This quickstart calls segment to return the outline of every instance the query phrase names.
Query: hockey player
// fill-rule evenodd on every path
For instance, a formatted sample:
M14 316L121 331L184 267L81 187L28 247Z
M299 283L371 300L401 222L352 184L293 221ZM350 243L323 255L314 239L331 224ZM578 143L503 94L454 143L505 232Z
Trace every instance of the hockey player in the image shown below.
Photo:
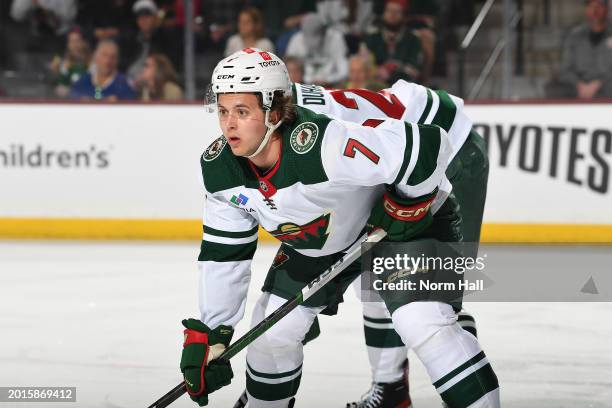
M200 274L200 318L182 321L186 327L181 366L190 396L201 405L207 405L209 394L230 382L232 374L229 362L215 360L231 340L233 328L243 316L250 273L250 262L256 248L258 224L282 241L253 313L252 324L256 324L334 262L362 235L364 228L385 227L390 241L409 241L425 235L449 242L461 239L456 201L447 195L450 186L444 174L452 150L445 131L438 126L410 124L396 119L378 120L364 126L331 118L291 103L289 78L284 64L273 54L247 48L221 61L214 70L212 84L217 103L223 136L214 141L204 152L201 161L207 200L204 216L204 234L199 258ZM393 328L423 363L445 401L454 407L499 407L498 380L477 341L458 326L453 308L447 303L429 301L413 302L408 293L393 297L380 293L392 318ZM290 407L299 385L303 355L302 341L318 313L334 314L343 292L360 271L358 260L303 305L296 308L252 343L247 350L247 390L249 407Z
M447 132L452 148L446 174L452 185L452 191L458 202L462 218L461 229L464 242L473 243L471 256L476 256L477 245L479 241L485 200L488 174L488 160L483 138L472 129L472 122L464 113L462 100L443 91L435 91L414 83L399 80L393 86L378 93L363 89L346 89L328 90L316 85L293 84L292 92L295 104L347 121L362 123L373 118L392 118L420 124L433 124L441 127ZM363 303L364 332L373 379L372 388L360 402L350 403L348 407L380 408L395 407L402 403L406 408L410 406L407 377L407 351L398 334L393 330L391 318L384 304L369 301ZM475 319L468 313L463 311L458 314L458 322L466 330L476 336ZM356 291L360 295L359 280L355 280Z

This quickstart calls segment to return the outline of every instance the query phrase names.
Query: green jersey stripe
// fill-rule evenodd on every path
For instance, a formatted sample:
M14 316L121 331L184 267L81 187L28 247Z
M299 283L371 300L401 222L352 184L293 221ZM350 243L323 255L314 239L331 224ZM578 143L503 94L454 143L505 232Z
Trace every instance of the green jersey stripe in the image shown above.
M292 375L297 373L302 370L302 365L293 370L288 371L279 373L275 373L273 374L260 372L255 370L247 363L247 367L250 372L255 376L271 379L275 379L292 376Z
M437 388L453 378L458 374L463 371L467 368L477 363L485 357L484 351L480 352L470 359L435 382L432 384Z
M256 226L250 230L246 231L240 231L236 232L226 231L216 229L209 226L204 225L203 227L206 234L214 235L214 236L230 238L246 238L250 237L255 234L258 230L258 226Z
M405 126L406 138L406 142L402 164L399 172L396 178L392 184L398 184L403 178L409 165L412 153L413 147L413 135L412 126L406 122Z
M363 317L365 321L366 321L374 323L392 323L392 319L390 318L372 318L364 315Z
M374 329L389 329L393 330L394 328L392 324L393 323L375 323L367 321L364 321L364 326Z
M426 120L429 114L433 104L433 98L430 89L427 89L427 100L425 108L422 114L417 123L421 124L425 123Z
M499 387L498 380L490 364L485 365L451 387L447 390L441 393L442 398L448 406L455 407L468 407L477 401L485 395Z
M417 185L428 179L433 173L437 167L437 160L441 144L440 128L434 125L419 125L419 133L420 133L418 158L415 166L407 181L407 184L413 186Z
M464 315L460 314L457 316L457 320L458 322L467 321L475 322L475 320L473 316L469 315Z
M266 401L276 401L294 396L296 394L300 384L301 378L301 374L289 381L277 384L262 383L252 378L247 371L246 380L246 387L249 394L255 398Z
M403 347L404 345L398 333L393 329L375 329L370 327L364 326L365 341L367 346L372 347L378 348L382 348Z
M297 92L297 88L294 82L291 85L291 94L292 104L297 105L298 103Z
M447 92L443 91L436 91L436 94L439 96L440 102L438 109L431 123L441 127L448 132L453 124L456 114L457 110L456 106Z
M232 262L239 261L251 260L257 247L257 240L248 243L233 245L217 243L203 240L201 244L201 248L198 260L199 261Z

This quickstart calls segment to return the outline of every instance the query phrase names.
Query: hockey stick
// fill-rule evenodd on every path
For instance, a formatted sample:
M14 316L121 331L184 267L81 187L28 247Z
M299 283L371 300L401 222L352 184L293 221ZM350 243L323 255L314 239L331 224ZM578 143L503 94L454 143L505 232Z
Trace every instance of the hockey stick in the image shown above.
M320 289L337 276L351 264L361 256L361 245L365 243L376 243L382 240L386 236L386 232L382 229L378 229L369 234L365 239L361 239L354 243L341 258L307 285L297 294L264 319L225 350L218 358L227 360L231 358L242 350L286 315L313 295ZM182 382L147 408L165 408L186 392L185 382Z

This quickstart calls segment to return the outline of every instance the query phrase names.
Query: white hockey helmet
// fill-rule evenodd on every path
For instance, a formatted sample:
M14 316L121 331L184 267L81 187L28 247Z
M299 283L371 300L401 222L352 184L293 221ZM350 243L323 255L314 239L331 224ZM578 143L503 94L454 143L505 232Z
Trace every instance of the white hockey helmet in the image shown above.
M246 48L232 54L219 62L213 71L212 80L212 91L217 95L221 93L261 93L264 109L270 109L275 91L280 91L289 96L291 90L291 85L287 69L283 61L273 53L267 52L254 48Z
M246 48L232 54L219 62L213 72L210 92L214 93L215 101L220 93L259 93L262 97L262 103L265 114L265 123L267 130L257 150L247 157L251 158L260 153L269 141L272 134L282 123L282 119L275 124L269 123L269 115L276 90L285 95L291 95L291 84L286 66L282 60L274 54L254 48Z

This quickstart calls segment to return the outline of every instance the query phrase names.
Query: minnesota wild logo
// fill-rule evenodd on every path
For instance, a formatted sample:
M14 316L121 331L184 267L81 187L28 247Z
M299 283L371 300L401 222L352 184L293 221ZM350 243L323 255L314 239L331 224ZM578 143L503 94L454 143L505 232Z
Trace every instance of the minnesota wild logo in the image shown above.
M283 243L288 245L296 249L321 249L324 245L329 234L328 230L330 219L330 213L321 216L303 225L298 225L294 223L284 223L279 225L276 230L268 232Z
M304 154L311 150L315 143L319 132L318 127L315 123L311 122L305 122L296 127L293 131L290 137L290 144L292 148L296 153L300 154Z
M227 139L223 136L221 136L211 143L205 151L202 157L204 161L211 161L218 157L227 143Z

